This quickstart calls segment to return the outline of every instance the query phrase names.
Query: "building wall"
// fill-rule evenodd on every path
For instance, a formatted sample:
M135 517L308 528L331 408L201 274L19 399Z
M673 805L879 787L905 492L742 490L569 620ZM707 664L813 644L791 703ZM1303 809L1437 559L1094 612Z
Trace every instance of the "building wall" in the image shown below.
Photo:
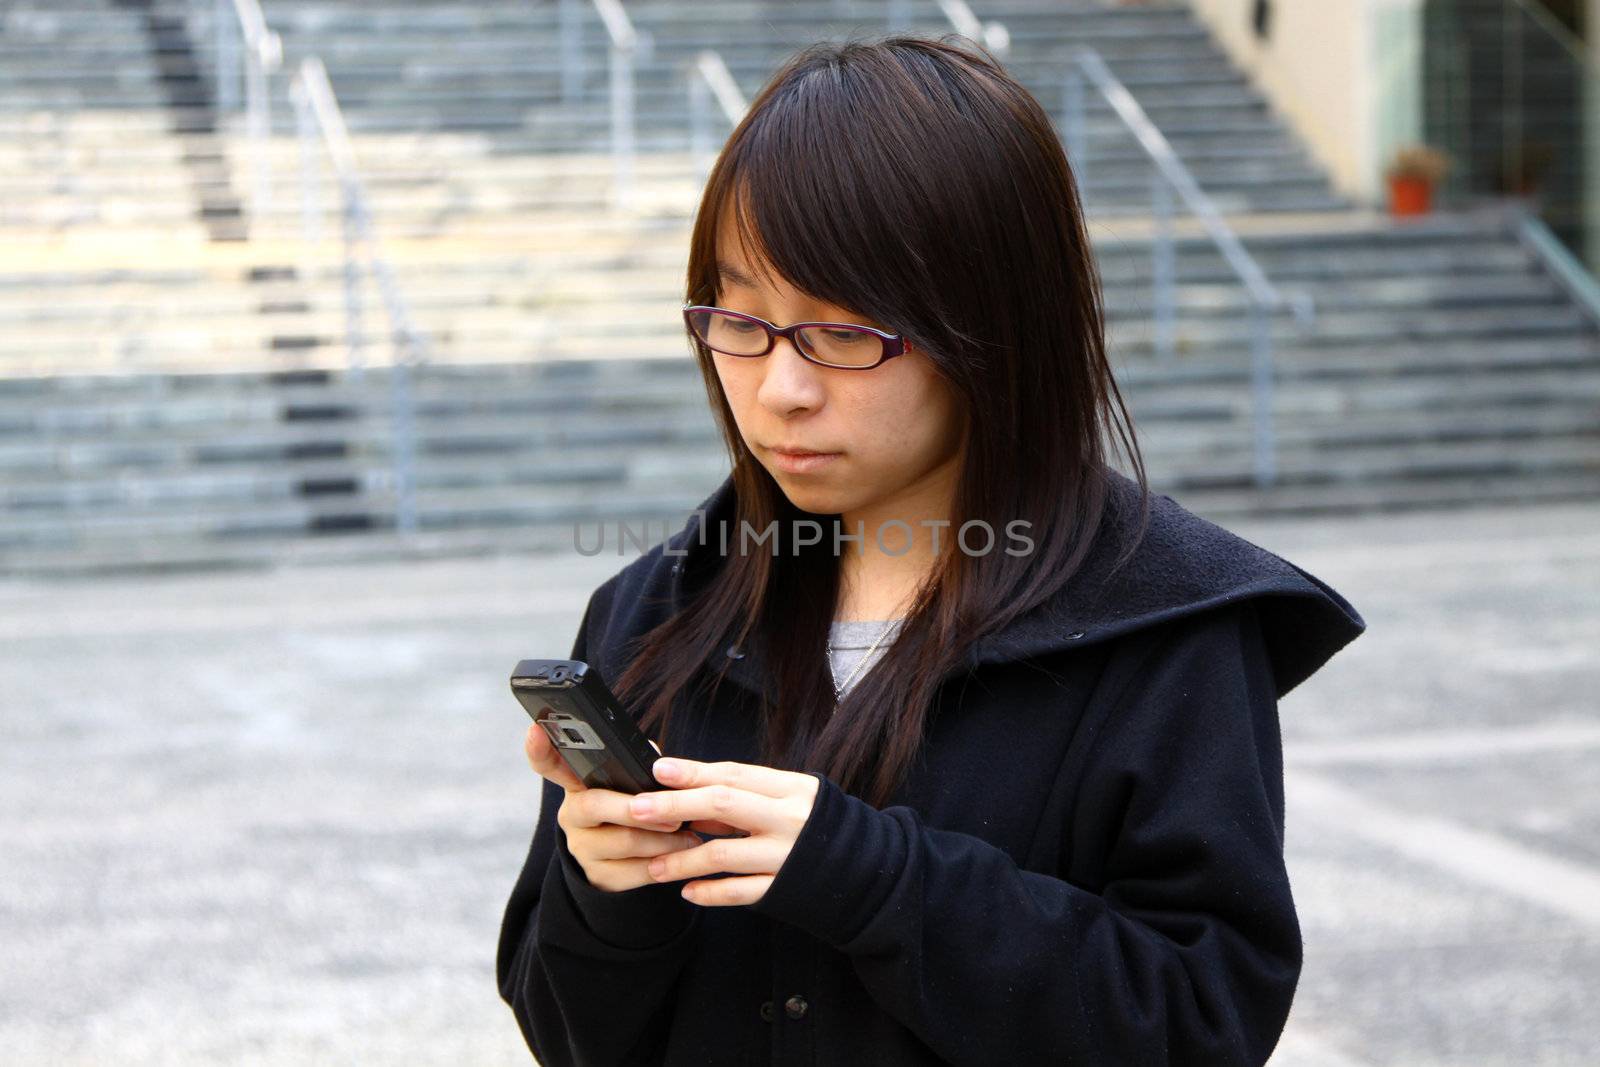
M1597 266L1600 261L1600 0L1588 0L1584 13L1584 24L1586 41L1592 61L1590 67L1592 73L1585 85L1584 127L1586 136L1585 185L1588 195L1585 200L1588 260L1591 270L1600 270Z
M1375 207L1385 201L1383 170L1395 146L1416 139L1421 125L1420 0L1272 0L1268 37L1258 38L1252 25L1255 0L1190 0L1192 8L1225 50L1304 141L1314 158L1326 167L1336 189Z

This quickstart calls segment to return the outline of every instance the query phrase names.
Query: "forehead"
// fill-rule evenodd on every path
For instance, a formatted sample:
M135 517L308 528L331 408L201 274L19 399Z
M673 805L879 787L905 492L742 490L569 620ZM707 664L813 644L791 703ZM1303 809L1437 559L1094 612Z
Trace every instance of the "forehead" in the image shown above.
M721 251L715 264L718 292L736 291L741 295L749 297L771 296L778 301L821 307L833 307L828 302L811 297L797 289L777 274L770 265L761 261L751 262L718 243Z
M719 282L732 286L754 289L759 287L759 281L752 277L749 271L736 261L731 261L719 258L716 266Z
M731 206L725 206L720 215L715 237L716 253L714 268L718 293L736 292L740 297L757 298L770 295L777 301L805 309L803 316L831 319L860 316L851 309L802 292L782 277L763 255L754 235L741 233Z
M730 237L728 241L718 240L719 253L715 265L718 292L753 300L760 300L769 297L777 303L790 304L800 308L824 310L833 315L846 312L844 307L804 293L782 278L771 265L763 260L746 258L739 253L736 240Z
M718 215L715 237L715 266L719 284L754 290L764 288L786 293L790 289L762 254L759 239L755 232L755 219L748 214L750 208L746 205L743 229L734 203L730 200L723 205Z
M768 288L778 291L786 291L790 288L760 253L758 249L747 249L730 221L718 229L716 244L715 268L719 285L739 287L752 290Z

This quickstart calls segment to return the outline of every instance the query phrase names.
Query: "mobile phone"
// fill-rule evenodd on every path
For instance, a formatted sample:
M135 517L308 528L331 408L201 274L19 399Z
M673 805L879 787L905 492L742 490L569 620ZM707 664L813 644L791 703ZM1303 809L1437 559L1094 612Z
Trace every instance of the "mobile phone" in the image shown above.
M549 659L527 659L519 661L510 678L511 691L536 724L546 732L558 752L584 785L633 794L667 788L655 780L650 769L658 755L629 713L623 708L593 665L577 660Z

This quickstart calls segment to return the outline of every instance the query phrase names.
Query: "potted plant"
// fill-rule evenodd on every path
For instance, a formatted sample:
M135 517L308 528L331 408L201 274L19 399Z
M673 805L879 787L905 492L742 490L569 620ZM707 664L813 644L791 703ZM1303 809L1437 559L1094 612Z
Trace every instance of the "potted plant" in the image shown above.
M1397 149L1386 172L1390 195L1390 211L1396 215L1417 215L1427 213L1431 208L1433 190L1449 170L1451 163L1449 156L1441 150L1423 144L1410 144Z

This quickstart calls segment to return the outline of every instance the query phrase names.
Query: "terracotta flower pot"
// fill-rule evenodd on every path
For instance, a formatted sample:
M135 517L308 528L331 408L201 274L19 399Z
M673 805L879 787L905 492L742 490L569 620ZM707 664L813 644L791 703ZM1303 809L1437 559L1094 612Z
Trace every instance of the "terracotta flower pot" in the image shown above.
M1426 214L1431 210L1432 184L1427 179L1413 176L1394 176L1389 179L1391 213L1398 216L1406 216Z

